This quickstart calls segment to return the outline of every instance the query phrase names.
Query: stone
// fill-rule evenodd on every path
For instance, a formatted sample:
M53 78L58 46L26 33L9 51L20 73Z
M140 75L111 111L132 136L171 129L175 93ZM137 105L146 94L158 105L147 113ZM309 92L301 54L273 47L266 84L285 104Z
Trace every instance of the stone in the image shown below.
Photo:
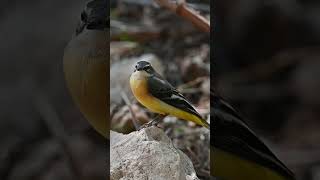
M165 134L163 130L157 127L149 127L127 134L123 134L112 131L110 133L110 180L143 180L147 179L152 180L166 180L170 179L181 180L198 180L191 160L181 151L173 146L173 144L169 137Z

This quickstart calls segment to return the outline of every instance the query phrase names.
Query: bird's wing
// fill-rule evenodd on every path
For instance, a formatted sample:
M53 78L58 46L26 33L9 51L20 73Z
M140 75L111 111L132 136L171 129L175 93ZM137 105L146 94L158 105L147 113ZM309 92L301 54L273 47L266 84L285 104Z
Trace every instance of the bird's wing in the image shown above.
M183 110L192 114L195 115L201 119L203 118L200 115L193 107L185 98L182 94L181 94L167 81L163 79L158 75L159 76L151 76L148 80L148 89L151 94L155 97L170 105Z
M220 149L237 155L245 159L255 162L273 170L281 174L286 177L294 179L294 175L269 149L255 134L247 125L244 121L233 108L219 97L213 95L211 98L212 105L211 109L211 113L213 117L214 126L213 127L213 138L212 140L213 146Z

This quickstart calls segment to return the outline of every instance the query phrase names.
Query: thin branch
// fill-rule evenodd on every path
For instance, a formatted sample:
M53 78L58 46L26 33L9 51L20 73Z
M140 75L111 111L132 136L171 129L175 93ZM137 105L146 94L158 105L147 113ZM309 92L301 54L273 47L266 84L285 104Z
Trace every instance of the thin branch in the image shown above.
M62 147L68 160L70 166L76 178L80 180L84 180L84 177L82 173L81 168L77 163L73 156L73 153L67 141L68 136L66 132L65 133L65 128L63 124L59 118L57 113L52 105L46 97L46 96L39 92L34 102L36 108L40 114L42 118L41 118L44 122L47 127L54 138L56 138Z
M178 89L179 90L181 90L196 86L197 85L200 83L201 83L207 79L207 77L199 77L186 83L179 86Z
M168 9L169 10L182 17L189 21L199 29L204 32L210 32L210 22L204 17L199 14L199 13L192 9L187 6L184 0L180 0L180 2L178 3L173 3L168 1L170 0L153 0L155 1L161 6Z
M122 0L118 2L120 2L130 4L142 6L152 6L155 4L152 1L148 0ZM191 7L196 10L198 11L205 12L210 12L210 8L207 4L203 3L190 3L186 2L185 4L190 7Z
M136 130L139 130L139 126L140 127L138 123L135 115L132 109L131 104L128 97L124 91L121 91L121 94L122 98L125 102L128 107L132 117L132 121Z

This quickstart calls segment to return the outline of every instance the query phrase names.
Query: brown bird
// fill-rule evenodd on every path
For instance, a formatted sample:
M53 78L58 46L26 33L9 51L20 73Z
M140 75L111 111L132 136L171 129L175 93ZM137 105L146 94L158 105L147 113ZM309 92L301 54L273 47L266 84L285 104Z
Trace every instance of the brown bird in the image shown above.
M105 137L108 137L109 123L107 123L108 117L108 111L107 107L109 94L108 91L107 86L109 74L108 68L109 58L109 15L106 0L96 0L88 2L85 9L81 14L81 21L78 26L75 34L65 49L63 61L66 82L73 99L85 117L94 128L98 132Z
M293 180L295 179L294 175L289 168L276 157L273 153L258 137L249 127L248 125L233 107L220 97L212 93L210 96L211 104L211 114L213 122L212 137L210 150L211 162L211 174L216 177L222 178L226 180L273 180Z

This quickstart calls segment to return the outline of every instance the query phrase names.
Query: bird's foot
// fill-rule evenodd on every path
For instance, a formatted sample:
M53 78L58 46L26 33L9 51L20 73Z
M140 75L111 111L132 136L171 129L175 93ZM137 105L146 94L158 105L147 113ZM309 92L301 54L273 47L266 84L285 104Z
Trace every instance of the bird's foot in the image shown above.
M148 127L155 126L159 128L162 128L158 126L159 121L163 119L165 116L161 115L158 115L157 117L150 121L146 123L141 126L140 126L139 130L143 129Z
M139 130L149 127L154 126L159 127L157 126L158 122L156 122L153 120L151 121L150 121L146 123L141 126L140 126Z

